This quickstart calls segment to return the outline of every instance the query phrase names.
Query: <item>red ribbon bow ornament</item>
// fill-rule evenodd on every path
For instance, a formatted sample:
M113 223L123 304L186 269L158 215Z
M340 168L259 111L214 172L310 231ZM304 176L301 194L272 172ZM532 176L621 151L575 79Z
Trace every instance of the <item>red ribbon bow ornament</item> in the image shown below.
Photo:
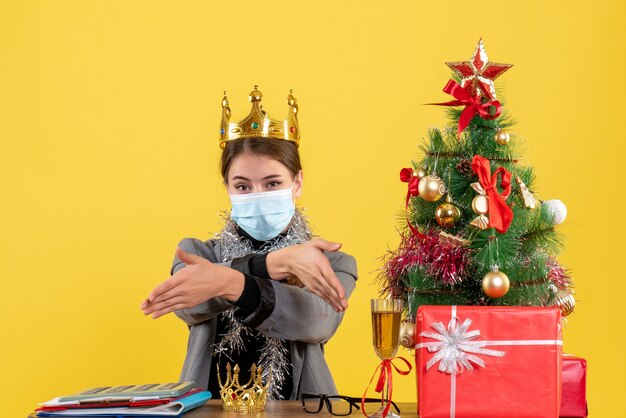
M502 111L502 107L499 101L494 100L482 103L481 96L473 97L469 91L465 89L454 80L449 80L443 91L448 94L452 95L456 100L443 103L431 103L432 105L447 106L458 106L462 105L466 106L460 116L458 124L458 136L467 127L474 116L478 114L484 119L492 120L498 117ZM495 112L491 112L492 107L495 108Z
M408 188L407 192L405 208L407 208L409 203L410 197L414 197L419 195L418 186L420 178L414 175L414 170L410 168L403 168L400 172L400 178L402 182L408 183Z
M403 182L408 183L408 188L406 197L405 210L408 209L409 200L412 197L418 196L419 194L418 186L421 178L415 175L414 174L414 170L410 168L403 168L400 172L400 180ZM412 225L407 216L407 223L410 229L417 237L421 239L425 238L425 235L420 232Z
M480 185L488 197L489 226L494 228L501 233L505 233L508 229L513 219L513 213L510 207L506 204L506 200L509 196L511 192L511 173L503 167L499 167L492 175L489 160L479 155L475 155L472 162L472 169L478 176ZM504 190L500 194L496 186L497 186L499 176L501 176L500 186Z

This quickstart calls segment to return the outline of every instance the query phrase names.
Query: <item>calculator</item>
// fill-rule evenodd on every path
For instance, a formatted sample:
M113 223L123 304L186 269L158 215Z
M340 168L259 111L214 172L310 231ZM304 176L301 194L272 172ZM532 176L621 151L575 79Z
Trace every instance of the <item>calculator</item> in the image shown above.
M194 382L177 382L175 383L147 384L137 385L109 386L104 386L96 387L71 395L58 398L59 402L76 401L84 400L94 398L124 398L122 399L137 397L153 397L162 398L179 397L194 388Z

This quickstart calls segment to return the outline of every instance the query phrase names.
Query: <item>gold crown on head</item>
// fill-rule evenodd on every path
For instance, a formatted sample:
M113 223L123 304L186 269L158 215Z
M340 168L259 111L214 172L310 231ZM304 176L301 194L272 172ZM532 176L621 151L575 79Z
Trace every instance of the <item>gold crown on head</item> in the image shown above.
M225 91L222 101L222 113L220 135L220 146L223 150L227 142L241 138L261 137L262 138L273 138L287 140L299 145L300 135L297 117L298 108L297 101L294 97L292 89L287 98L287 102L289 107L288 114L284 120L280 120L270 119L261 104L262 94L255 84L254 89L248 97L252 104L251 111L245 118L238 122L230 122L231 112Z
M235 364L232 376L230 363L227 363L226 368L227 371L226 382L222 383L218 365L218 381L220 388L220 395L223 405L223 410L230 412L252 412L264 410L268 395L269 379L267 384L263 385L262 378L262 368L253 364L250 370L250 379L245 385L241 386L239 382L239 366Z

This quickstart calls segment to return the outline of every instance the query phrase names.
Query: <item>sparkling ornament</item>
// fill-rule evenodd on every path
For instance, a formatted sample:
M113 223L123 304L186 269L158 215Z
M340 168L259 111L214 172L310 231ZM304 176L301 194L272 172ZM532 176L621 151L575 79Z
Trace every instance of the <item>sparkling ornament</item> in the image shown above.
M486 295L492 298L499 298L504 296L508 292L510 285L509 279L505 273L499 271L497 267L493 267L492 271L488 272L484 277L482 281L482 289Z
M443 180L434 173L421 179L418 185L419 196L427 201L433 202L439 200L446 192L446 188Z
M511 64L501 64L489 62L482 40L480 39L470 60L459 62L450 62L446 63L461 79L461 86L468 91L473 97L481 96L490 100L494 100L496 96L494 80L511 67Z
M538 202L537 200L530 191L526 185L525 185L520 177L516 175L516 181L520 189L522 196L523 201L526 208L531 208L531 209L535 208Z
M414 322L409 321L405 321L401 324L400 333L400 343L403 347L408 348L414 348L415 344L414 340L415 338L415 326Z
M558 225L564 222L566 218L567 214L567 209L563 202L557 199L553 199L542 202L542 206L552 215L553 221L553 225Z
M561 311L563 317L567 316L573 312L575 307L575 300L572 292L565 290L558 290L555 296L553 306L558 307Z
M448 228L456 224L459 219L461 214L460 210L457 206L453 204L452 200L449 194L446 198L445 202L438 206L435 212L435 216L437 221L439 225L445 228Z
M498 129L496 133L494 138L497 143L501 145L505 145L509 143L510 139L510 137L509 133L501 129Z

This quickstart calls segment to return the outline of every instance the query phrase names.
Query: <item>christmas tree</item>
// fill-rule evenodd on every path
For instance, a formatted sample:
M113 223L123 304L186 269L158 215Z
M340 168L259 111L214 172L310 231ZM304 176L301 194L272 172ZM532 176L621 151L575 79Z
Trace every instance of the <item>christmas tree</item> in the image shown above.
M432 129L421 147L423 158L400 172L400 179L408 184L406 203L406 226L402 229L400 246L385 256L381 276L384 293L408 302L407 314L410 322L419 305L467 305L558 306L565 317L574 309L574 302L571 277L556 259L562 245L556 226L565 219L566 207L559 200L541 201L533 195L534 173L532 168L520 164L519 148L521 139L509 132L512 122L496 95L494 80L512 66L489 62L481 39L469 61L447 63L455 76L443 89L455 100L434 104L447 107L450 123L444 130Z

